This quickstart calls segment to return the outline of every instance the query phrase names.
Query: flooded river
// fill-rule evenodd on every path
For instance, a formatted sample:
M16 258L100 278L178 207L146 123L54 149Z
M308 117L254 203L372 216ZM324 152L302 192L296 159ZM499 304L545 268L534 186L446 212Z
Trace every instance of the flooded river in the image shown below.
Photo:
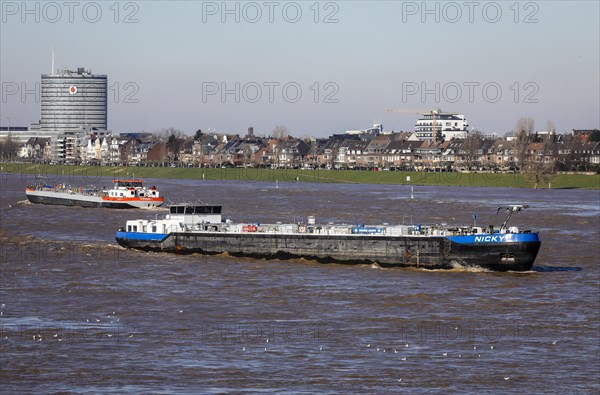
M27 204L23 188L33 180L31 175L1 175L0 357L2 393L95 393L99 392L168 393L256 392L327 393L598 393L600 389L600 191L495 188L415 187L412 201L409 186L236 181L146 180L173 202L198 201L223 204L224 215L235 221L288 222L314 215L319 223L429 223L470 224L476 212L478 226L499 225L505 218L495 213L498 204L527 204L531 208L513 217L511 224L541 232L542 246L533 270L526 273L499 273L471 270L432 271L413 269L383 269L373 265L320 264L303 260L262 260L224 256L183 256L126 250L117 246L113 234L128 219L162 216L166 210L116 210ZM82 176L51 180L80 186L91 181ZM95 178L95 185L111 185L109 178Z

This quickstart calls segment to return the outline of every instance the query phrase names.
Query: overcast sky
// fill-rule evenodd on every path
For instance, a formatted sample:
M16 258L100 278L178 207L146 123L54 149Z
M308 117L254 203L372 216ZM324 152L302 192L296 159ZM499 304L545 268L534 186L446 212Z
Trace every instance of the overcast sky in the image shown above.
M109 128L115 132L153 131L172 126L192 135L198 129L245 134L247 126L253 126L256 134L267 134L278 124L287 126L293 136L323 136L382 123L387 130L413 130L418 115L384 112L389 108L401 108L405 111L440 108L466 115L471 127L501 135L512 129L521 116L534 118L536 130L545 130L548 121L552 121L558 131L600 127L599 1L470 2L350 1L322 2L307 1L209 2L191 1L173 2L151 1L119 2L40 2L2 1L1 54L2 107L0 123L25 126L40 119L39 97L34 93L42 75L51 71L51 47L55 49L55 68L84 67L97 74L109 75Z

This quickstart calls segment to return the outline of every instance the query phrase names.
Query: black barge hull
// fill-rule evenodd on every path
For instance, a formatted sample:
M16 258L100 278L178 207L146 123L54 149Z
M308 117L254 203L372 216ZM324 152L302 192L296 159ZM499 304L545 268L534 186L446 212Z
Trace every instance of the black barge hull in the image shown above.
M216 254L227 253L233 256L241 256L271 259L303 258L325 263L334 263L365 264L376 263L385 267L413 267L431 269L448 269L464 267L476 267L496 271L530 271L541 244L537 236L520 239L516 237L505 239L501 242L473 242L469 239L440 236L419 237L393 236L366 236L340 235L330 236L307 234L216 233L202 232L178 232L167 234L144 234L119 231L116 235L116 240L120 246L148 251L165 252L184 254Z
M76 198L60 198L48 196L27 194L27 197L30 202L36 204L56 205L69 206L75 206L91 208L100 208L98 207L124 209L133 208L135 207L126 203L116 202L108 202L88 200L84 200Z

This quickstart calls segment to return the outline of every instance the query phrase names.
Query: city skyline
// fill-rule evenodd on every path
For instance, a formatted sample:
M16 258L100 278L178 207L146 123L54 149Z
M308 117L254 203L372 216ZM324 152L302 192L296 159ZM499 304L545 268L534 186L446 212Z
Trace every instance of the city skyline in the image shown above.
M1 125L26 126L40 119L39 86L41 76L57 69L83 67L95 74L107 74L109 91L108 129L118 132L151 132L172 126L189 134L199 129L243 134L252 125L256 134L267 134L277 125L285 125L293 136L326 136L382 123L387 130L413 131L418 115L386 113L388 107L420 110L440 108L466 115L471 127L501 135L511 130L521 116L535 119L535 130L545 130L549 120L559 132L600 127L598 2L573 2L197 2L128 2L106 3L87 2L45 3L2 2L1 66L2 94ZM55 68L51 71L51 48L56 52Z

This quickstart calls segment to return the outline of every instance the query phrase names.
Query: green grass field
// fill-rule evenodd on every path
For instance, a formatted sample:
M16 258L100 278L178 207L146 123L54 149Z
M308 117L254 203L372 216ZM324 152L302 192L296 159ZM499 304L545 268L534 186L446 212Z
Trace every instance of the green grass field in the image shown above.
M525 174L471 173L437 173L385 171L323 170L262 169L242 168L189 168L155 167L110 167L66 165L46 165L2 163L0 173L35 174L46 176L50 183L57 182L62 176L87 176L92 184L99 177L122 177L218 180L282 182L315 182L381 184L407 184L406 178L410 175L410 184L417 185L492 187L532 188L535 183ZM570 174L554 174L550 180L550 188L587 189L600 189L600 175ZM548 188L548 185L539 185L540 188Z

